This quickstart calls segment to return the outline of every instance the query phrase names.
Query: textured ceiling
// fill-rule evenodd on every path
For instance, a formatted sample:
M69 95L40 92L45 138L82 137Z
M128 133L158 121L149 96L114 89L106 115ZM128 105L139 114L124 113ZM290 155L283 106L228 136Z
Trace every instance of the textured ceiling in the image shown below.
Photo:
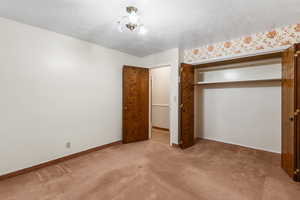
M289 24L300 22L300 0L0 0L0 17L4 17L28 24L48 29L60 33L96 43L103 46L121 51L138 56L143 56L176 47L185 48L191 48L234 38L252 33L263 31ZM145 25L149 31L147 35L139 35L135 33L122 33L118 32L116 22L125 12L124 8L128 5L136 5L141 12L143 19Z

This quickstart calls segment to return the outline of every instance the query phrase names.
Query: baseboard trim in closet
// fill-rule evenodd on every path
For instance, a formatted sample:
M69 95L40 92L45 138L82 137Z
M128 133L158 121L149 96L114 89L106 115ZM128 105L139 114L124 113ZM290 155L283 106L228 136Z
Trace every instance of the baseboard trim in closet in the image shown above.
M57 164L74 158L79 157L86 154L97 151L113 146L122 144L122 141L118 141L111 143L93 148L83 151L73 154L63 157L53 160L43 163L27 168L23 169L17 171L2 175L0 175L0 181L6 179L14 177L20 175L28 173L36 170L42 168Z
M154 126L151 127L154 129L156 129L165 131L169 131L169 129L165 128L158 127Z
M178 144L172 143L172 147L176 148L180 148L180 145Z

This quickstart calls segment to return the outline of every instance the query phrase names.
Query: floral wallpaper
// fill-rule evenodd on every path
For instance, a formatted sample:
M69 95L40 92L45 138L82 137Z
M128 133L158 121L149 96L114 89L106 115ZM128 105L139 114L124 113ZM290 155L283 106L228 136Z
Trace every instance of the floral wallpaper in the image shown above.
M253 52L257 50L265 50L273 48L278 48L282 46L292 45L292 44L300 42L300 23L295 25L290 25L285 27L277 28L273 30L265 32L258 33L232 40L228 41L221 42L210 45L204 46L198 48L186 50L184 52L184 62L190 63L200 61L207 59L226 56L230 56L240 54L249 53Z

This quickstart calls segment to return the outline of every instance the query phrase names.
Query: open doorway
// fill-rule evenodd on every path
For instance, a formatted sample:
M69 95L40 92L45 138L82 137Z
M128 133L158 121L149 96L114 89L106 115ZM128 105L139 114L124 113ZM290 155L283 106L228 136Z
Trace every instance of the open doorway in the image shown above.
M151 83L150 96L150 135L150 139L154 141L166 144L170 144L170 103L169 105L170 99L170 92L171 70L171 66L164 66L162 67L158 67L150 69L150 79Z

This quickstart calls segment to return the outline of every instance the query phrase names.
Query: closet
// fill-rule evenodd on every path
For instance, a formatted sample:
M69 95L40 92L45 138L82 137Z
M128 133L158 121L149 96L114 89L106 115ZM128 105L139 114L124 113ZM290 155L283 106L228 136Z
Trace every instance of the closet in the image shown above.
M198 138L213 140L277 153L281 152L281 58L272 58L263 60L222 65L217 67L199 68L195 70L195 85L194 89L195 95L195 136Z
M298 54L299 56L300 45L296 45L283 52L279 52L246 57L195 65L186 64L182 64L180 72L180 144L182 148L192 147L197 139L208 139L263 150L279 153L282 155L282 168L295 180L299 180L299 148L300 144L299 129L300 120L296 119L300 112L300 87L297 87L300 76Z

